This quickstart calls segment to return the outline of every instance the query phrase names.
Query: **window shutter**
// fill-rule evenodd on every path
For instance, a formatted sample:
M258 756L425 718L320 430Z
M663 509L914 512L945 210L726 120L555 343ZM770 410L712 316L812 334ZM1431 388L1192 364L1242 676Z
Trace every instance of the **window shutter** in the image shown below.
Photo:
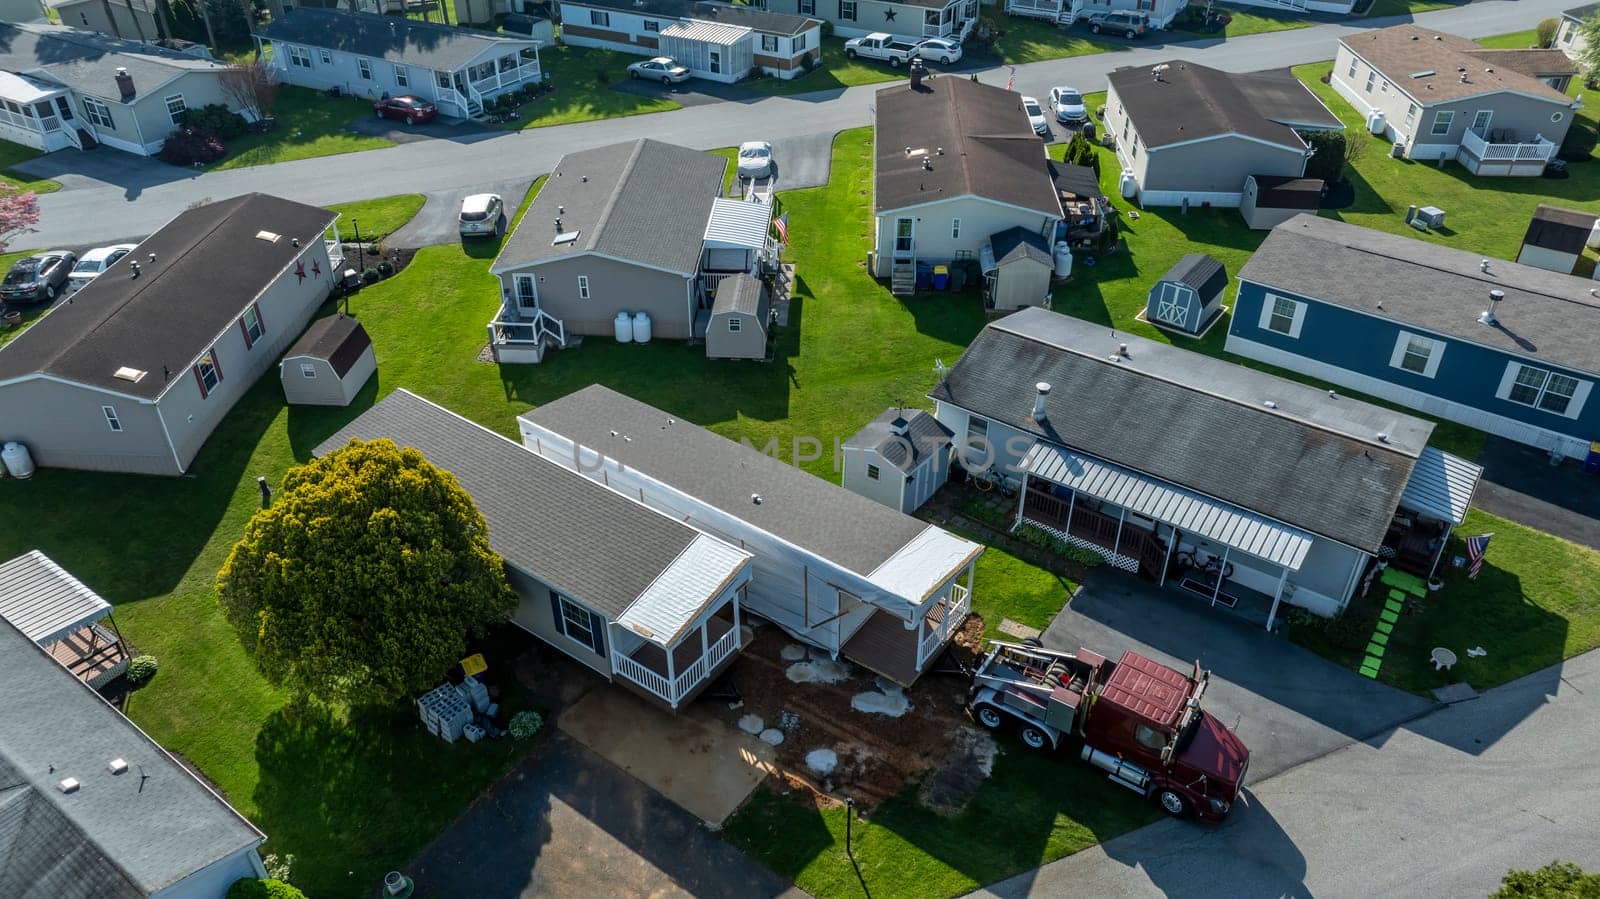
M1389 362L1390 367L1401 368L1404 357L1409 341L1413 335L1405 331L1399 331Z
M605 636L606 620L597 613L589 611L591 630L593 635L595 652L602 657L606 657Z
M1567 410L1563 413L1565 417L1575 420L1579 417L1589 396L1592 386L1592 382L1580 380L1569 402Z
M196 380L203 400L208 397L208 392L199 368L197 364L191 367Z
M1521 367L1520 363L1513 361L1508 363L1496 392L1496 397L1500 399L1508 399L1511 388Z
M1269 326L1276 296L1270 293L1262 293L1263 300L1258 320L1258 327L1262 330L1269 330Z
M223 380L224 376L220 366L220 359L214 347L211 352L211 358L218 385Z
M549 593L551 603L555 630L559 633L565 635L566 631L565 629L560 597L556 591L552 590Z

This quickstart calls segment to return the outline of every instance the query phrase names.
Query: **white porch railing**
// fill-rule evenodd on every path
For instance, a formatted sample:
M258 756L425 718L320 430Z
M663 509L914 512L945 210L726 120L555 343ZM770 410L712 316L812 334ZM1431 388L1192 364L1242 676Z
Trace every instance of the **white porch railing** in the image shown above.
M614 650L612 656L615 671L667 702L675 704L672 692L673 686L664 675L659 674L633 659Z
M1555 143L1540 137L1531 142L1503 143L1493 143L1470 129L1462 135L1461 150L1466 157L1460 160L1475 172L1481 164L1527 167L1531 170L1537 167L1539 171L1554 158L1559 148Z
M923 631L918 647L917 666L919 670L927 659L931 657L950 636L970 611L970 595L966 587L960 584L952 584L948 602L942 619L936 626L928 627L925 619L919 626L919 632Z
M1056 20L1063 8L1062 0L1006 0L1005 10L1008 14L1018 16L1044 19L1052 21Z
M709 647L705 653L682 673L677 676L673 686L674 695L668 700L675 704L723 661L739 647L739 636L738 629L729 631Z

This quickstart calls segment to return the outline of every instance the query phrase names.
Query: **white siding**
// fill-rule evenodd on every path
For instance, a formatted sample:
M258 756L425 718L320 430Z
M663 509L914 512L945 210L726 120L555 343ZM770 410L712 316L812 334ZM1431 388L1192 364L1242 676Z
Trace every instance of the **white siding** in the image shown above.
M961 250L976 258L979 248L988 242L990 235L1019 226L1030 232L1053 237L1055 223L1059 221L1059 216L1005 205L981 198L965 196L900 210L887 210L876 214L876 251L878 259L888 261L893 255L896 220L907 217L915 219L914 250L917 260L938 264L952 261ZM960 238L951 238L953 219L961 220ZM881 265L880 276L887 276L888 268Z

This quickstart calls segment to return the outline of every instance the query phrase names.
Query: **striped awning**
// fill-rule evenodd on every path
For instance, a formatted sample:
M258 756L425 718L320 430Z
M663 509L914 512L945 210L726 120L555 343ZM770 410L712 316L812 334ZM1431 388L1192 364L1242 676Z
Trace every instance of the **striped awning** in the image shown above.
M1415 465L1400 499L1400 506L1457 526L1462 522L1483 471L1481 466L1432 447L1424 447Z
M725 46L735 43L752 32L750 28L696 20L682 20L661 28L659 34L662 39L675 38Z
M744 249L760 251L766 248L772 225L773 208L770 204L738 199L714 198L703 239L705 247L715 249Z
M93 591L42 553L35 550L0 565L0 616L38 645L49 645L108 615L112 606Z
M1035 444L1024 459L1023 468L1031 475L1121 507L1139 515L1165 523L1189 535L1199 536L1292 570L1299 571L1314 539L1310 534L1233 505L1134 472L1111 463L1043 442Z

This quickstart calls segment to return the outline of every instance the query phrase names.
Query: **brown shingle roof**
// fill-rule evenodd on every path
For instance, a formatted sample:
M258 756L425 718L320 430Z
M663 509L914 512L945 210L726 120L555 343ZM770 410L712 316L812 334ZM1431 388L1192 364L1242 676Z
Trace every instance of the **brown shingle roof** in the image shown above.
M1523 240L1523 244L1554 250L1560 252L1577 254L1583 251L1596 223L1597 215L1590 213L1540 204L1536 209Z
M1340 42L1376 69L1396 87L1426 105L1501 91L1512 91L1570 104L1571 99L1523 70L1552 69L1544 74L1559 74L1572 68L1560 51L1548 50L1487 51L1472 40L1408 24L1404 24L1343 38ZM1534 60L1550 54L1563 59L1538 63ZM1467 82L1461 82L1461 74L1467 75Z

